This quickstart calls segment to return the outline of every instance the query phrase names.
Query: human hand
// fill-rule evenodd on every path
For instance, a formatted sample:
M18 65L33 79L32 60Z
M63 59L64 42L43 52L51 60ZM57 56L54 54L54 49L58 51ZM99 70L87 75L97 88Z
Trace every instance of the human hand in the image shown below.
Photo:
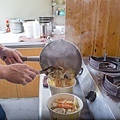
M5 47L2 49L2 50L0 55L2 60L7 64L18 63L23 63L23 62L20 57L21 56L23 55L18 51L17 50Z
M6 67L5 70L5 77L4 78L8 81L13 83L25 85L33 80L35 79L33 78L37 77L35 76L39 74L39 71L35 70L33 67L29 66L26 64L14 63L16 64L13 64L5 66Z

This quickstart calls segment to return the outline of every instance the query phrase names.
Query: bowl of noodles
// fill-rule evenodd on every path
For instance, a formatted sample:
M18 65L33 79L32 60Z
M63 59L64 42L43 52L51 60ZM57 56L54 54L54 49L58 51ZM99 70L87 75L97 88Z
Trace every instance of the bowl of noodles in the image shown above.
M48 86L50 90L52 95L59 93L71 93L71 94L73 93L73 89L76 84L75 73L72 69L65 68L58 66L60 67L55 68L53 71L48 74L48 81L47 79Z
M48 99L46 104L49 110L50 115L51 119L52 120L79 120L82 108L83 108L83 103L81 99L75 95L68 93L58 93L60 94L56 94L52 96Z

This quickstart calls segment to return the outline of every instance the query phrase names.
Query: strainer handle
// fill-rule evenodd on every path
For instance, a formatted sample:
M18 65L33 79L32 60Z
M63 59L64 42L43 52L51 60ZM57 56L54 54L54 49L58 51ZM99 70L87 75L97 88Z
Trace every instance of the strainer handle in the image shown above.
M23 56L21 57L22 61L35 61L39 62L39 56L29 56L25 57L27 56Z

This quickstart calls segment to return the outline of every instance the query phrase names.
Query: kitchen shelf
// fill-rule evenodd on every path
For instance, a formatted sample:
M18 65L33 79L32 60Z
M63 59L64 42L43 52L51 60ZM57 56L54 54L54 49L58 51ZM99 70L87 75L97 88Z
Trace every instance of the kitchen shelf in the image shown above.
M65 5L66 4L66 0L52 0L53 5Z
M65 17L65 15L51 15L54 17Z
M52 16L54 17L54 21L59 24L59 21L63 21L62 25L63 24L65 24L66 8L66 5L65 0L64 1L64 3L58 4L56 0L52 0Z

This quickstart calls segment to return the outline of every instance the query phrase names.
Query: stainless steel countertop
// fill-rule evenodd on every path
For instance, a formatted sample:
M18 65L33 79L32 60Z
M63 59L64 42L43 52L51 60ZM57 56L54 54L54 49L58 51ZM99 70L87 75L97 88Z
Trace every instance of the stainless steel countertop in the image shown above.
M120 113L119 102L117 102L117 103L111 100L105 93L101 87L101 86L98 80L99 79L99 75L96 73L100 73L98 72L97 71L90 68L91 70L90 72L89 67L88 63L87 65L88 61L88 58L84 58L83 61L84 59L84 64L82 64L83 70L83 71L82 75L78 77L79 81L80 85L81 83L81 88L85 95L90 91L94 91L96 94L96 98L94 102L89 102L91 101L87 100L87 103L91 112L93 113L94 119L99 120L106 120L104 119L109 120L107 119L111 120L115 120L120 119ZM116 103L119 106L117 107L116 108ZM92 71L92 76L91 74Z
M49 112L48 107L47 109L46 103L47 99L51 96L49 89L50 88L47 88L43 87L43 82L44 74L41 74L40 76L40 80L39 85L40 83L39 87L40 85L39 90L39 120L48 120L50 119ZM73 94L74 94L81 98L83 102L83 108L81 112L80 119L83 120L93 119L93 117L89 110L89 109L86 103L86 100L83 93L81 89L81 87L78 81L75 87L74 86Z
M15 48L31 48L40 47L44 47L46 45L40 42L17 42L15 43L3 43L2 45L6 46L4 47Z

